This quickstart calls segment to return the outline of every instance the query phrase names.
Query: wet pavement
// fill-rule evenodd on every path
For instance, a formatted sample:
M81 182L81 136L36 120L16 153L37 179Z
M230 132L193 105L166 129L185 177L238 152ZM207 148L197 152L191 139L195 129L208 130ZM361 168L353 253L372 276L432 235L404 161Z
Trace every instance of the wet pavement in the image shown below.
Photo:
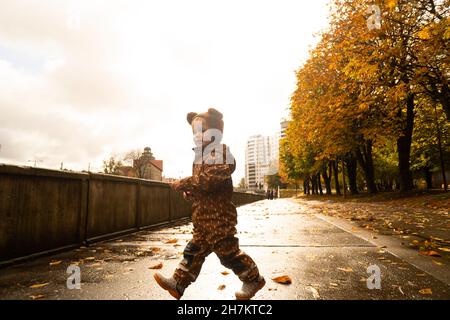
M316 203L312 204L307 201L286 199L264 200L238 208L239 217L238 232L242 249L253 257L267 281L266 286L256 295L254 299L450 299L450 287L445 275L450 274L450 267L443 263L438 270L430 257L419 256L411 249L411 256L399 254L388 245L371 241L369 231L365 230L365 236L360 236L358 226L350 227L341 220L327 220L322 217ZM155 230L148 230L48 257L43 257L27 262L0 269L0 299L173 299L156 285L152 275L157 271L169 276L182 258L183 248L191 236L192 225L188 223ZM199 278L186 291L182 299L234 299L234 293L240 286L240 282L234 274L222 266L215 255L211 254L206 260ZM71 265L79 266L81 273L81 289L68 289L66 283L69 276L66 269ZM381 269L381 289L368 289L366 280L369 275L367 268L376 264ZM293 280L289 285L276 283L272 278L287 275ZM162 268L157 270L151 268L162 263Z

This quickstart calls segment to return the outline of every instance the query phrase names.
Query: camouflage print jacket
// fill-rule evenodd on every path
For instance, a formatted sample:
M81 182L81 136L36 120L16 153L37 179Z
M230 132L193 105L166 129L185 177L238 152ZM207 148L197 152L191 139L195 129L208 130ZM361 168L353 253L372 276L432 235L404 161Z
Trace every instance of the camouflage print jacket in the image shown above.
M221 143L218 150L224 151L217 153L213 151L198 161L194 161L192 176L180 180L177 191L189 192L192 202L192 220L194 227L194 239L206 240L211 243L215 242L228 236L236 234L237 214L235 206L232 202L233 187L231 174L235 171L236 163L227 146ZM223 161L218 160L215 164L214 160L222 158L223 154Z

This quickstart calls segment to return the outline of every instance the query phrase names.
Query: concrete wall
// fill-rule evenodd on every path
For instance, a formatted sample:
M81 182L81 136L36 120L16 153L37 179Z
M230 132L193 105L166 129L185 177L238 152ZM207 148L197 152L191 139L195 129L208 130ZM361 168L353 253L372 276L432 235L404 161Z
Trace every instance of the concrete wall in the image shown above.
M111 237L183 218L189 218L191 211L191 204L183 199L181 195L172 191L167 183L124 177L99 174L75 173L35 168L0 165L0 265L14 261L15 259L62 250ZM264 199L259 195L237 192L233 193L233 201L237 206Z

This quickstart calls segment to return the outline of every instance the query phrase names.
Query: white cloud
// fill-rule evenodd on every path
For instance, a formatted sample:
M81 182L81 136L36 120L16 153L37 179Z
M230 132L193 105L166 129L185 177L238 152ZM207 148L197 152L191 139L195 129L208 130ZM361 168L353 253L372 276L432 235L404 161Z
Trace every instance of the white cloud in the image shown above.
M283 1L197 1L122 1L0 0L0 134L0 161L24 164L30 159L43 158L42 166L58 168L61 161L72 169L86 169L89 162L94 169L100 169L102 160L112 154L121 154L128 150L150 146L156 157L164 160L165 174L169 176L189 175L192 159L190 129L185 120L185 114L190 111L203 111L212 105L222 111L225 118L224 141L229 144L239 164L234 182L244 175L244 148L247 137L256 133L271 134L278 129L279 121L289 104L289 98L295 87L294 71L306 57L308 48L314 41L312 35L326 25L326 0L314 1L287 0ZM68 28L68 18L79 11L79 29Z

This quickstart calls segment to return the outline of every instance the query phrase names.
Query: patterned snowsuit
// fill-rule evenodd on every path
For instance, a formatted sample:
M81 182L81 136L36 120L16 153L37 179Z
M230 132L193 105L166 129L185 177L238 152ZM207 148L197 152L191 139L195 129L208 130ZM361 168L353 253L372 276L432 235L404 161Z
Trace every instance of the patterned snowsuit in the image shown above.
M181 180L177 191L187 191L191 193L193 202L192 206L193 238L184 249L183 258L174 273L174 277L181 286L186 287L197 279L206 256L213 252L217 255L223 265L231 270L243 281L253 281L259 278L259 272L255 263L249 256L239 249L239 239L235 237L237 221L237 211L231 200L233 192L233 188L231 175L235 169L236 165L234 159L232 164L227 164L226 155L222 164L209 164L208 160L214 159L216 153L212 152L211 156L205 158L198 164L194 163L192 176ZM221 144L225 155L229 152L226 145Z

